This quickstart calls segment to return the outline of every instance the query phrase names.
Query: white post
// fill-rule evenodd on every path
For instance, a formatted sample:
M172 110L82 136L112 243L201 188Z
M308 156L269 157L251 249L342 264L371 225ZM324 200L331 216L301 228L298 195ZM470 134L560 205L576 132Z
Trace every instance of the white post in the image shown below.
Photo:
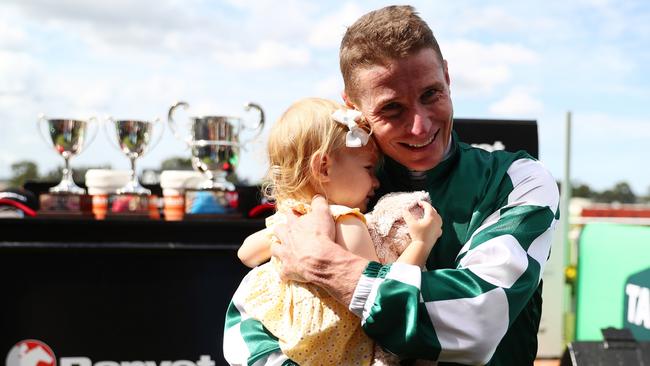
M565 146L565 156L564 175L561 186L560 207L560 219L553 235L551 254L543 273L543 300L541 320L538 335L539 347L537 356L541 358L560 358L564 351L566 342L565 325L565 316L567 296L565 277L566 259L567 258L569 205L571 191L569 162L570 158L570 122L571 116L570 111L567 115Z
M561 215L560 219L562 223L562 238L563 238L565 254L567 254L570 248L568 247L569 241L569 208L572 192L570 167L571 147L571 131L572 115L569 110L566 115L565 132L565 143L564 166L564 174L561 186L561 204L560 211ZM564 260L568 260L571 256L566 255Z

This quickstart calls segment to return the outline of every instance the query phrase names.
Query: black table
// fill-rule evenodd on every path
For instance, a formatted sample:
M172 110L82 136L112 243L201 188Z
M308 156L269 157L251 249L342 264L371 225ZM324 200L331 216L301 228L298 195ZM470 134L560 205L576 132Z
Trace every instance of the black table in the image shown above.
M32 219L0 219L0 352L7 352L21 340L36 339L51 348L59 365L91 366L100 361L110 361L99 366L117 366L123 362L150 361L146 366L210 366L225 364L221 348L225 310L236 287L247 270L236 257L236 250L247 235L263 227L263 220L228 219L170 222L151 220L115 220L51 219L36 218ZM166 365L161 361L172 361Z

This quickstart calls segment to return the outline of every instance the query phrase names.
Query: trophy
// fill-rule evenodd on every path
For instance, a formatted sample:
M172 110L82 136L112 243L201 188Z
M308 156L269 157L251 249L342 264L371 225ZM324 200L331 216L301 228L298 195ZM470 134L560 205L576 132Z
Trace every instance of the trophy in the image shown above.
M49 189L50 193L60 194L81 195L85 194L85 190L75 184L72 176L72 172L69 165L69 161L72 157L81 153L85 146L89 145L96 135L97 130L95 127L94 132L89 140L85 142L88 126L91 122L96 121L96 117L91 117L87 121L72 119L48 119L41 113L38 118L38 130L41 136L47 144L51 144L56 151L64 158L65 165L62 171L62 178L59 184ZM43 131L43 126L47 127L49 141Z
M261 132L265 121L264 112L258 104L248 103L243 107L247 111L254 109L259 112L259 120L255 127L250 128L244 125L242 117L213 115L196 117L190 117L184 133L180 131L173 117L175 110L180 107L187 109L190 104L180 101L170 107L168 114L168 124L176 137L187 144L191 148L192 154L191 160L193 167L204 175L206 179L199 187L199 189L217 191L235 191L235 186L226 180L228 173L234 171L238 162L240 149L244 143L239 142L239 134L246 129L258 131L251 140L257 137Z
M143 187L139 182L136 172L136 160L153 149L161 139L164 126L157 118L153 122L138 120L116 120L111 117L106 117L107 121L113 125L112 133L108 132L110 136L117 139L118 148L129 158L131 167L131 176L129 182L124 186L115 192L119 195L125 194L134 195L142 195L147 196L151 194L151 191ZM152 140L155 125L160 125L158 136L152 144ZM115 145L114 140L110 141Z

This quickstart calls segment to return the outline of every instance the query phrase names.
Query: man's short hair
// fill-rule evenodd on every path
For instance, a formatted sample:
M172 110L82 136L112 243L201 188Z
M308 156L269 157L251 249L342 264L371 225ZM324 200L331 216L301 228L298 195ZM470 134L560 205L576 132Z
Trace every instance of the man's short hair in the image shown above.
M364 15L348 28L342 40L340 48L340 66L345 86L346 94L352 98L355 97L356 82L354 73L356 69L376 65L383 65L388 61L405 57L425 48L432 48L438 56L441 64L443 59L440 49L431 29L415 10L412 6L405 5L403 6L390 6L370 12Z

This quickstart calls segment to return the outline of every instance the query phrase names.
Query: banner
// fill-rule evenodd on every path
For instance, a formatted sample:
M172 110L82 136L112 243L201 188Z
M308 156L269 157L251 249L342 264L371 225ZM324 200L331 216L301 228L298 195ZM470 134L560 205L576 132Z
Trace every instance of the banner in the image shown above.
M586 224L581 233L578 245L578 273L576 303L576 341L602 341L601 329L609 327L630 329L638 341L650 341L650 227L605 223Z

